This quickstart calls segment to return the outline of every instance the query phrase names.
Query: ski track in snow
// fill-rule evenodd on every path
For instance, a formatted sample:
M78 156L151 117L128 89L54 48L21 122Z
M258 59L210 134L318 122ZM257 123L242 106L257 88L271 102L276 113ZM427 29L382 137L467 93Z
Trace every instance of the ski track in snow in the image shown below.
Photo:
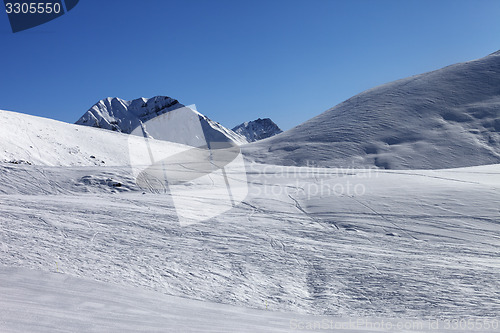
M499 203L500 166L490 166L487 173L467 169L462 173L455 171L383 172L364 178L362 169L340 177L332 172L299 179L271 173L249 173L250 195L237 207L209 221L185 227L180 226L170 197L165 194L143 193L123 168L79 168L18 165L2 165L0 192L0 265L63 273L71 276L88 278L103 282L152 290L162 294L251 308L314 315L408 318L453 317L496 317L500 311L500 234ZM365 185L366 192L361 196L320 194L308 197L308 188L322 181L322 185L345 184L349 181ZM122 183L120 188L112 187L106 179Z

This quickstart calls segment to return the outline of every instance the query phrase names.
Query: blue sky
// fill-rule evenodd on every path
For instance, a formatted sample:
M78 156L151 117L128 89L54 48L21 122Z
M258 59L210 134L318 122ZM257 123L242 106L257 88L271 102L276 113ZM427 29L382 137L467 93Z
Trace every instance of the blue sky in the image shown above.
M479 58L500 49L500 0L449 1L325 0L294 1L290 0L241 1L205 0L80 0L79 4L67 14L42 26L14 34L10 30L7 15L0 12L0 108L70 122L74 122L98 100L109 96L127 99L165 95L175 98L185 104L196 104L199 111L230 128L244 121L269 116L285 130L293 127L360 92L377 85L416 74L440 68L453 63Z

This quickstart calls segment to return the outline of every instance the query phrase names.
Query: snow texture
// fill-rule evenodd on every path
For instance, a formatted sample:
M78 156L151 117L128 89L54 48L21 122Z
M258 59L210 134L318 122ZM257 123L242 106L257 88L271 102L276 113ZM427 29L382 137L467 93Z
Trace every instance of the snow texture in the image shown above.
M383 327L406 325L413 328L409 332L447 332L444 321L429 320L402 320L386 318L345 318L309 315L243 308L216 303L199 301L157 293L139 288L122 286L69 275L9 267L0 267L0 330L7 333L44 332L182 332L243 333L266 332L335 332L339 333L352 332L374 333L384 331L375 325L385 323ZM491 329L479 329L474 332L495 332ZM403 331L391 329L397 332Z

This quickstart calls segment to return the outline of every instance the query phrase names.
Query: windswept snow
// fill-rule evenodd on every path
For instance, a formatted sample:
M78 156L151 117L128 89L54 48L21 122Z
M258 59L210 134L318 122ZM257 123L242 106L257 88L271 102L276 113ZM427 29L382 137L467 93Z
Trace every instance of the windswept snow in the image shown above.
M137 288L125 287L67 275L16 268L0 267L0 329L4 332L14 333L37 332L160 332L211 332L216 333L253 332L331 332L372 333L384 331L392 331L403 332L396 327L410 327L404 332L449 332L446 321L437 319L429 320L414 319L407 320L384 318L343 318L327 316L315 316L244 308L171 296ZM494 332L494 329L478 329L474 332ZM486 322L479 319L477 327ZM489 321L490 326L496 322Z
M442 69L386 84L366 91L353 97L310 120L278 136L246 146L245 150L248 156L262 163L294 165L313 165L331 167L364 167L375 166L388 169L434 169L500 163L500 54L496 52L481 59L449 66Z
M84 278L79 278L65 274L50 273L25 269L0 267L0 331L9 333L42 332L168 332L211 332L216 333L253 332L287 332L290 328L290 322L295 323L322 320L315 317L289 313L279 313L271 311L262 311L176 297L137 288L128 288ZM302 330L302 332L312 332L312 330Z

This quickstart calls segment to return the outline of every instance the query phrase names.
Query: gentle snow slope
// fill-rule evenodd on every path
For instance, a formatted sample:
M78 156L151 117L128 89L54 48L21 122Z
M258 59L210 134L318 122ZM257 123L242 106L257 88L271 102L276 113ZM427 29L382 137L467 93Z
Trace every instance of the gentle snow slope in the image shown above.
M130 154L134 155L135 160L149 161L148 151L142 149L144 140L142 138L95 128L73 125L49 119L12 112L0 110L0 162L56 166L125 166L130 165ZM165 141L149 140L151 148L155 151L161 150L180 151L187 148L182 145Z
M106 333L115 332L211 332L216 333L253 332L289 332L290 320L307 322L320 319L309 316L255 310L170 296L136 288L126 288L119 286L66 275L21 269L0 267L0 331L9 333L18 332L102 332Z
M481 59L453 65L442 69L408 78L373 88L351 98L316 117L292 129L274 137L249 145L245 149L248 155L263 163L295 165L316 165L329 167L370 166L392 169L421 169L444 168L500 163L500 51Z
M25 269L0 267L0 331L9 333L42 332L101 332L105 333L118 332L183 332L239 333L318 332L331 332L370 333L381 332L380 323L384 322L383 327L394 327L408 325L411 333L426 332L450 332L445 327L445 321L427 320L399 320L383 318L370 319L360 318L343 318L305 315L264 310L257 310L214 303L198 301L156 293L142 289L119 286L61 274L29 270ZM496 331L491 329L479 329L473 331L490 333Z

